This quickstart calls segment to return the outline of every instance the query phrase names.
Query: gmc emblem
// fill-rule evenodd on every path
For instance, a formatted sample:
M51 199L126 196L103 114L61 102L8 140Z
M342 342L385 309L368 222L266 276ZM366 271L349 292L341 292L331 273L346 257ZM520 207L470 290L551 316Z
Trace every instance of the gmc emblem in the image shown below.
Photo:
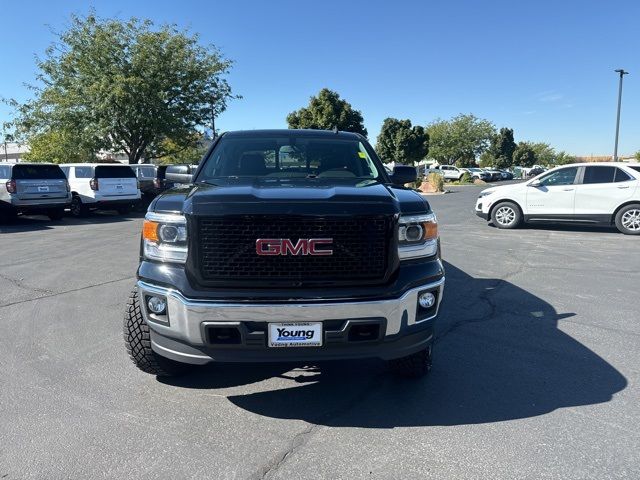
M312 238L310 239L300 239L294 244L290 239L256 239L256 253L261 256L290 255L328 256L333 254L333 249L319 249L320 246L332 245L333 238Z

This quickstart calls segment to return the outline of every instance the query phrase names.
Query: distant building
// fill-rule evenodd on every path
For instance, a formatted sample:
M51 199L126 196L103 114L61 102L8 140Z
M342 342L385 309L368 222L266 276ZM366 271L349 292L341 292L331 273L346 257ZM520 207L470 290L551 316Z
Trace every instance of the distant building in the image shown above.
M0 162L6 162L15 163L20 162L25 153L28 153L30 150L28 146L17 143L11 142L5 143L0 143Z

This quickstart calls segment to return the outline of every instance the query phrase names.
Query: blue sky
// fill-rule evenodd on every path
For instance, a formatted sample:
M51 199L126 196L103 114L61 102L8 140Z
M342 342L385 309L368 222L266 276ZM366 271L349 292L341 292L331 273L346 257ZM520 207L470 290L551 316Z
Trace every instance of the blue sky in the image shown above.
M22 83L34 80L34 54L41 54L53 39L50 29L61 30L68 22L69 13L87 13L91 4L101 17L148 17L155 21L175 23L201 34L203 42L216 44L235 64L228 81L244 99L232 102L216 125L223 130L286 127L286 114L302 106L323 87L332 88L362 112L373 143L385 116L407 118L423 126L437 118L448 118L459 113L471 113L515 130L516 140L546 141L558 149L581 155L611 154L613 146L617 92L616 68L623 67L632 73L625 78L619 152L626 155L640 149L640 1L437 1L247 1L237 0L197 2L156 0L87 2L77 1L27 1L3 0L0 36L0 96L24 100L30 94ZM0 122L9 118L9 109L0 105Z

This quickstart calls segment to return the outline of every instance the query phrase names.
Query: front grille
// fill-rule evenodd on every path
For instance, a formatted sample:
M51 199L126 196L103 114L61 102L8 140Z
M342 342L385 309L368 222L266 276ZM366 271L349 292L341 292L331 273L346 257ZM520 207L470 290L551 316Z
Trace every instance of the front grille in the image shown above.
M249 215L241 216L202 217L197 220L198 235L196 248L198 253L200 275L204 281L240 281L244 284L269 280L287 282L302 285L321 282L338 284L355 280L380 281L384 279L388 265L391 217L385 216L329 217L299 216L268 216ZM256 253L256 239L288 239L295 244L300 238L333 238L333 255L326 256L293 255L261 256Z

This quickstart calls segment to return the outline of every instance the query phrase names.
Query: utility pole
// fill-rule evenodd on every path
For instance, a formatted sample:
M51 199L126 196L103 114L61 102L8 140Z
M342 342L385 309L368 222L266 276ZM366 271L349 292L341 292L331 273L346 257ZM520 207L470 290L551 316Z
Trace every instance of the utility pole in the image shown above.
M614 71L619 74L619 90L618 95L617 116L615 137L614 156L613 160L616 162L618 161L618 144L619 132L620 120L621 104L622 94L623 80L623 76L629 73L623 70L625 69L618 69Z

